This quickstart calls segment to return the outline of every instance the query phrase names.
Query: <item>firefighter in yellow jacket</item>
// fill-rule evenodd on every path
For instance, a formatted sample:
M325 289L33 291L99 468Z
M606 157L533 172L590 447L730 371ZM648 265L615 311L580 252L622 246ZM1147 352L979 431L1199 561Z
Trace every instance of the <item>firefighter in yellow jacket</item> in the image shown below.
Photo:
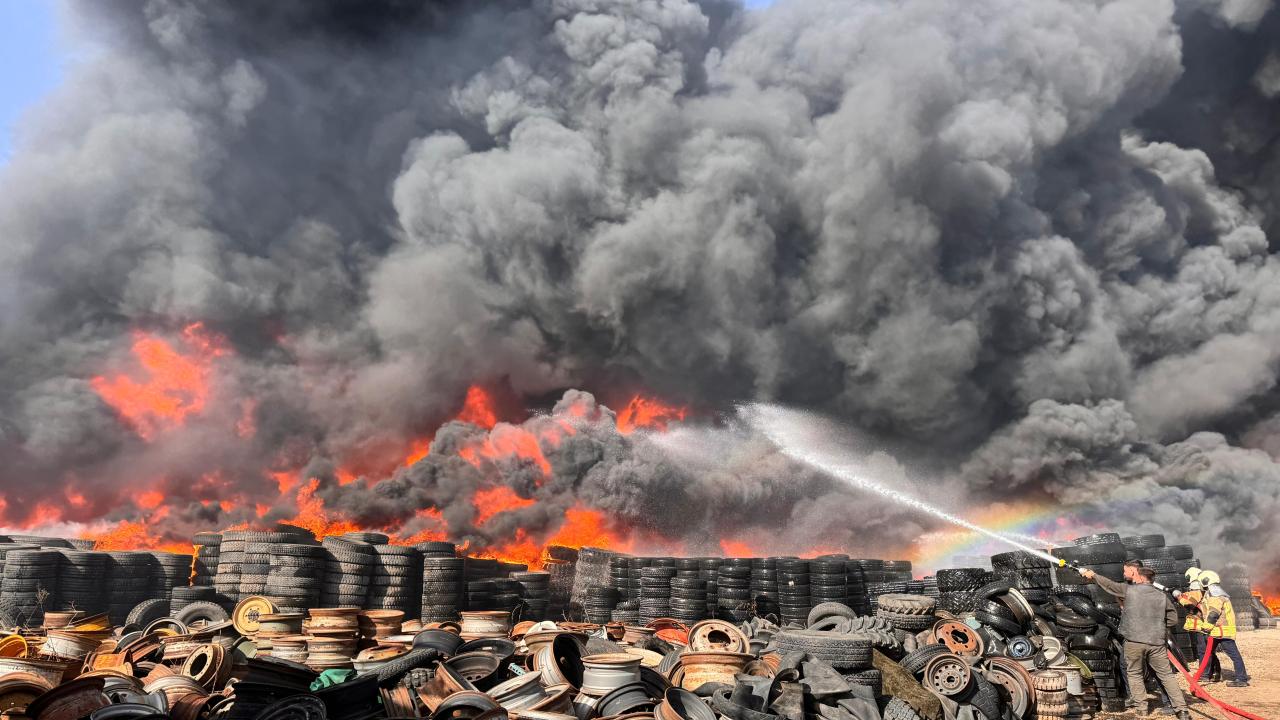
M1199 618L1189 615L1186 625L1192 626L1187 628L1202 635L1214 638L1214 649L1224 651L1231 661L1235 670L1235 678L1227 684L1231 687L1248 687L1249 678L1245 664L1235 641L1236 631L1236 615L1229 596L1221 587L1219 577L1214 571L1203 571L1193 584L1192 591L1184 595L1189 600L1194 600L1199 585L1197 606ZM1210 663L1211 678L1207 682L1215 682L1221 679L1221 669L1215 657L1207 657L1201 645L1201 640L1197 637L1197 649L1201 657L1200 663Z

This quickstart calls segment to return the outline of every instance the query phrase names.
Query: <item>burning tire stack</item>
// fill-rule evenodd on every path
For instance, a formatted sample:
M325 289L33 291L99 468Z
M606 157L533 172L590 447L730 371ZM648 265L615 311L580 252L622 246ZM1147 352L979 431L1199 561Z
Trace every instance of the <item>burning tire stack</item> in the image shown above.
M271 551L274 544L288 541L284 538L270 537L276 533L250 533L245 542L243 559L240 569L240 580L237 590L240 598L265 595L270 569Z
M195 550L195 556L192 582L192 586L214 586L219 564L222 536L216 533L202 532L194 535L192 539L192 543Z
M811 608L809 562L805 560L794 558L779 558L776 564L779 599L779 616L782 623L795 623L803 625L807 622L808 613Z
M676 573L675 567L655 565L641 569L641 581L639 603L639 620L640 624L646 624L658 618L671 616L671 603L672 581Z
M319 604L324 608L361 607L368 594L373 567L376 561L375 551L372 546L364 542L341 537L325 537L321 545L326 549L324 580Z
M61 550L62 556L58 580L58 605L55 609L74 609L93 614L107 611L108 596L102 591L107 575L108 554L102 552L75 550Z
M15 616L11 619L29 626L37 626L43 623L44 611L58 608L58 583L62 555L57 549L39 548L41 549L9 550L5 557L3 579L0 583L0 609Z
M418 550L412 547L383 544L374 544L375 559L365 606L368 609L401 610L409 617L419 615L418 607L421 599L422 555Z
M323 546L311 544L275 543L270 546L269 565L264 595L283 613L300 613L312 608L319 607L325 579L325 566L328 554Z
M108 599L108 613L113 624L123 624L132 609L139 604L152 597L150 590L155 562L154 558L150 553L140 552L108 552L105 583Z
M751 598L756 610L757 615L776 617L779 613L777 571L777 558L750 558L750 565L751 569L750 582Z
M1254 606L1252 591L1252 587L1247 568L1244 564L1236 562L1226 563L1220 575L1221 586L1228 594L1235 612L1237 629L1243 631L1252 631L1258 629L1258 618Z
M241 572L241 565L244 559L246 537L249 533L242 531L227 531L222 534L222 541L219 546L218 564L214 584L219 603L226 609L233 607L239 600L239 587Z

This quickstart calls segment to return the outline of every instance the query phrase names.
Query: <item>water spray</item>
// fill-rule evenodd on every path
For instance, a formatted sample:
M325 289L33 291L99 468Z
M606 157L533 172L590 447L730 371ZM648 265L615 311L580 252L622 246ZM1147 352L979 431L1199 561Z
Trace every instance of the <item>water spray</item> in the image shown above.
M739 414L746 422L773 442L784 455L860 489L870 491L890 500L1024 551L1062 567L1070 565L1079 570L1076 565L1030 545L947 512L906 493L887 487L866 476L858 467L856 460L843 451L813 437L816 417L803 412L768 404L754 403L739 406Z

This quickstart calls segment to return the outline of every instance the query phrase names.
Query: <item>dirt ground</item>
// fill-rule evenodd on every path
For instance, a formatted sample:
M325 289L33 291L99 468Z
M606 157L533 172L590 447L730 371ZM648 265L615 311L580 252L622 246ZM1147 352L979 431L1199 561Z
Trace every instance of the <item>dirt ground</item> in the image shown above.
M1226 681L1231 679L1233 671L1229 660L1223 653L1218 655L1223 667L1223 682L1204 686L1212 696L1228 704L1269 720L1280 720L1280 628L1238 633L1237 643L1251 676L1249 688L1232 688L1226 686ZM1193 718L1236 719L1234 715L1224 714L1208 702L1192 697L1188 692L1188 702ZM1100 718L1171 717L1155 713L1150 715L1101 713Z

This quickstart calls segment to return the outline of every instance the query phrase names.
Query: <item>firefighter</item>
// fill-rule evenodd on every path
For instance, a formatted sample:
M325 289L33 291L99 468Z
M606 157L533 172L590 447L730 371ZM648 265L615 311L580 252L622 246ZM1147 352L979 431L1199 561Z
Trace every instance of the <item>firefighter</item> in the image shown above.
M1202 631L1214 639L1215 649L1221 649L1231 659L1235 673L1234 679L1226 684L1230 687L1249 687L1249 677L1246 667L1235 640L1236 632L1236 618L1234 609L1229 596L1221 586L1219 576L1214 571L1205 571L1198 577L1203 590L1203 597L1200 603L1200 607L1203 618Z
M1171 666L1166 649L1167 629L1177 622L1177 612L1166 594L1151 585L1155 573L1149 568L1137 568L1134 573L1135 581L1131 584L1116 582L1087 569L1079 571L1083 577L1096 583L1107 592L1124 600L1119 630L1124 639L1124 656L1130 691L1128 707L1137 708L1140 702L1139 693L1145 696L1144 668L1149 666L1156 676L1176 713L1178 720L1191 720L1185 697Z
M1209 626L1205 623L1201 606L1204 596L1203 588L1199 580L1200 570L1193 567L1195 573L1188 572L1188 577L1194 578L1189 582L1189 591L1177 594L1178 602L1187 608L1187 615L1183 628L1192 634L1195 644L1196 659L1199 664L1209 663L1201 674L1201 684L1221 682L1221 666L1215 653L1206 657L1206 649Z

